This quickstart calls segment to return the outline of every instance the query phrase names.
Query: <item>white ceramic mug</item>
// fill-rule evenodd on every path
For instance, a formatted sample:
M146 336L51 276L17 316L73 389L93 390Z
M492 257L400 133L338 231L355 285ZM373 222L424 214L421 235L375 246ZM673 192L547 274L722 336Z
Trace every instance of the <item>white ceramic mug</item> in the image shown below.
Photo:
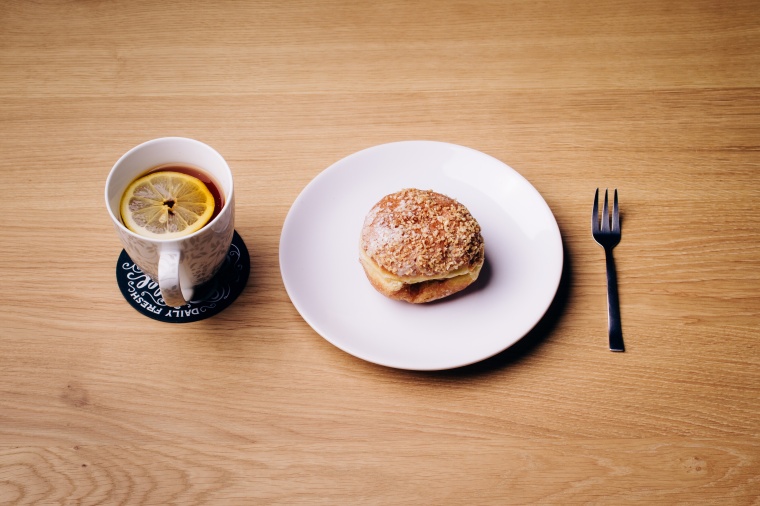
M138 267L158 284L165 303L172 307L182 306L192 301L195 288L209 281L224 263L234 232L234 203L233 180L230 168L222 156L210 146L196 140L178 137L166 137L148 141L133 148L123 155L112 168L106 181L105 194L106 205L124 249ZM174 239L156 239L142 236L127 229L121 219L120 204L123 193L131 182L154 167L169 163L188 164L199 168L208 173L219 185L225 202L219 214L201 229L189 235Z

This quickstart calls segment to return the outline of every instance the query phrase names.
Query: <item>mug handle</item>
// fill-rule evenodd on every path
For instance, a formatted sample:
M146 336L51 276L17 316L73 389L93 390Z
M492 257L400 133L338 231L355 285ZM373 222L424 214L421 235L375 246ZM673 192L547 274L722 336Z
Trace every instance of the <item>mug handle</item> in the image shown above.
M179 250L162 250L160 254L158 265L158 282L162 297L167 306L174 307L179 307L187 304L182 292L179 273L180 269L181 254Z

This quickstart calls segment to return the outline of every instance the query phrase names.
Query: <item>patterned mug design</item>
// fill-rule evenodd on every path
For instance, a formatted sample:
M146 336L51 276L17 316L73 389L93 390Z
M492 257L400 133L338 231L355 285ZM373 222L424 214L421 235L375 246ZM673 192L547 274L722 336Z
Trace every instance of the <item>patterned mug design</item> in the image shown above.
M106 184L106 204L120 240L127 254L140 269L160 286L161 295L168 305L176 307L185 305L190 298L194 288L209 281L223 264L234 235L234 200L232 174L225 160L213 148L196 140L177 137L168 137L149 141L133 148L121 157L110 171ZM225 203L220 213L208 224L199 230L185 237L164 240L145 237L128 230L121 221L119 207L121 196L129 183L149 169L167 163L189 164L199 167L210 174L220 185L220 190L224 195Z
M223 263L232 240L234 231L234 208L227 213L220 214L215 221L186 239L171 241L172 246L179 246L181 257L181 266L191 287L206 283L214 276ZM158 266L163 243L144 238L130 233L120 226L115 226L117 233L126 252L138 267L154 281L158 280ZM234 207L234 203L230 201L227 205Z
M142 314L156 320L169 323L186 323L200 320L213 316L228 307L242 292L246 284L250 269L250 259L246 245L238 233L233 233L233 239L221 268L208 283L199 288L199 293L194 295L194 300L181 307L168 306L164 300L157 282L145 274L123 250L117 263L116 279L123 296L132 307Z

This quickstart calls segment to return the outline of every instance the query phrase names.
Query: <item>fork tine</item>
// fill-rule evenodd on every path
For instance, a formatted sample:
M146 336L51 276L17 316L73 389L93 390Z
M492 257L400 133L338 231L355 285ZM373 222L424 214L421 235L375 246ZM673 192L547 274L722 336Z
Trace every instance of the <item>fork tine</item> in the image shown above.
M598 204L599 190L597 187L595 194L592 212L592 232L598 232L599 228L599 217Z
M610 230L609 212L608 199L608 192L609 191L605 190L604 202L603 206L602 215L601 228L602 232L609 232Z
M613 214L612 217L612 230L616 232L620 231L619 213L618 208L618 193L616 188L614 194Z

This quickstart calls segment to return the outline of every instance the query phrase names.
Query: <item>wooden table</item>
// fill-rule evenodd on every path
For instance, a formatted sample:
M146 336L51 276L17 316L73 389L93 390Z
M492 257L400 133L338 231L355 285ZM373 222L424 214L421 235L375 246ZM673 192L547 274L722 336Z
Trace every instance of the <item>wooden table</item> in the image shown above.
M0 328L0 504L481 504L538 503L757 504L760 493L760 190L760 5L755 1L462 1L284 2L104 2L4 1L0 7L0 209L0 282L4 296ZM502 160L525 176L541 193L558 220L566 252L563 278L554 304L535 332L495 358L463 369L430 373L396 370L361 361L326 342L303 321L286 294L279 272L278 249L281 228L291 204L306 184L332 163L365 147L406 139L432 139L469 146ZM236 176L237 228L252 253L252 273L246 289L232 306L210 319L184 326L146 319L126 303L113 278L120 245L103 205L106 173L120 155L139 142L171 134L207 141L227 158ZM591 240L588 220L596 187L620 189L624 237L616 252L626 353L607 351L603 250Z

